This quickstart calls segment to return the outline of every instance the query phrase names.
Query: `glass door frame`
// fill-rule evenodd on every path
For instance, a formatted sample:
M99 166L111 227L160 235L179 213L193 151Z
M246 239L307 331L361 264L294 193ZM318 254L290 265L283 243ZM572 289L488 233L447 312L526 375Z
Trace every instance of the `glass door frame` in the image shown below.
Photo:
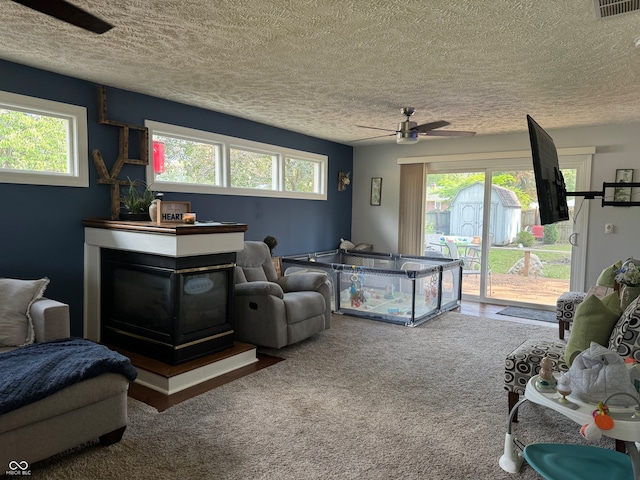
M523 151L495 152L418 157L422 163L427 163L427 174L433 174L471 172L481 172L485 174L484 195L484 205L490 205L491 195L491 179L494 171L524 170L533 170L530 150ZM589 202L580 197L575 197L574 218L574 227L570 242L572 245L570 291L584 291L589 209ZM576 169L576 191L586 191L591 190L590 186L592 158L596 147L578 147L572 148L558 149L559 162L561 169ZM483 211L483 228L482 235L480 288L478 296L462 296L482 302L498 304L515 304L513 302L487 297L486 291L488 280L488 244L487 240L489 229L484 227L489 225L491 209L485 207ZM426 191L422 194L426 196Z

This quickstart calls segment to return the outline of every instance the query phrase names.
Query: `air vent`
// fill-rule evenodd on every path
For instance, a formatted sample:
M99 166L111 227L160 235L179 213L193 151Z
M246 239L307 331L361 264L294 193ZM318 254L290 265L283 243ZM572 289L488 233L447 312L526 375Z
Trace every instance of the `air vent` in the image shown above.
M594 0L594 2L596 17L601 19L628 13L640 10L640 0Z

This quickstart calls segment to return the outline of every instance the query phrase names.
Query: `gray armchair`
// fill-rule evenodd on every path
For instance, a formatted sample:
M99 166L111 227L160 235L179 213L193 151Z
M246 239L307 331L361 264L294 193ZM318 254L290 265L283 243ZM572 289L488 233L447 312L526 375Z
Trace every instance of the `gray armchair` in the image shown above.
M331 312L331 284L326 274L319 272L298 273L278 278L270 256L269 248L263 242L247 241L242 251L237 254L235 273L235 326L236 338L241 341L260 346L278 348L298 342L324 330L330 328Z

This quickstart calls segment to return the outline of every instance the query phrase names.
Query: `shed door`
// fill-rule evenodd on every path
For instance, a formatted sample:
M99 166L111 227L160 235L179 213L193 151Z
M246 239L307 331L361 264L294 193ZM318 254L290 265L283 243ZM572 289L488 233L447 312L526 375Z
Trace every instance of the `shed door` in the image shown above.
M483 206L482 202L468 202L460 205L460 222L459 229L460 231L459 236L469 237L480 236L482 228L482 216Z

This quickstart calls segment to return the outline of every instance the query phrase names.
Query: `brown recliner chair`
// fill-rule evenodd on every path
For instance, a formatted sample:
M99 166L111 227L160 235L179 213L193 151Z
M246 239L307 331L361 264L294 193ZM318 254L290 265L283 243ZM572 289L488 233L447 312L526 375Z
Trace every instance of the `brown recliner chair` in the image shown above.
M267 245L262 242L246 241L243 250L237 254L235 274L235 333L238 340L259 346L279 348L301 341L330 327L331 315L331 287L329 279L325 273L317 272L298 273L278 278Z

